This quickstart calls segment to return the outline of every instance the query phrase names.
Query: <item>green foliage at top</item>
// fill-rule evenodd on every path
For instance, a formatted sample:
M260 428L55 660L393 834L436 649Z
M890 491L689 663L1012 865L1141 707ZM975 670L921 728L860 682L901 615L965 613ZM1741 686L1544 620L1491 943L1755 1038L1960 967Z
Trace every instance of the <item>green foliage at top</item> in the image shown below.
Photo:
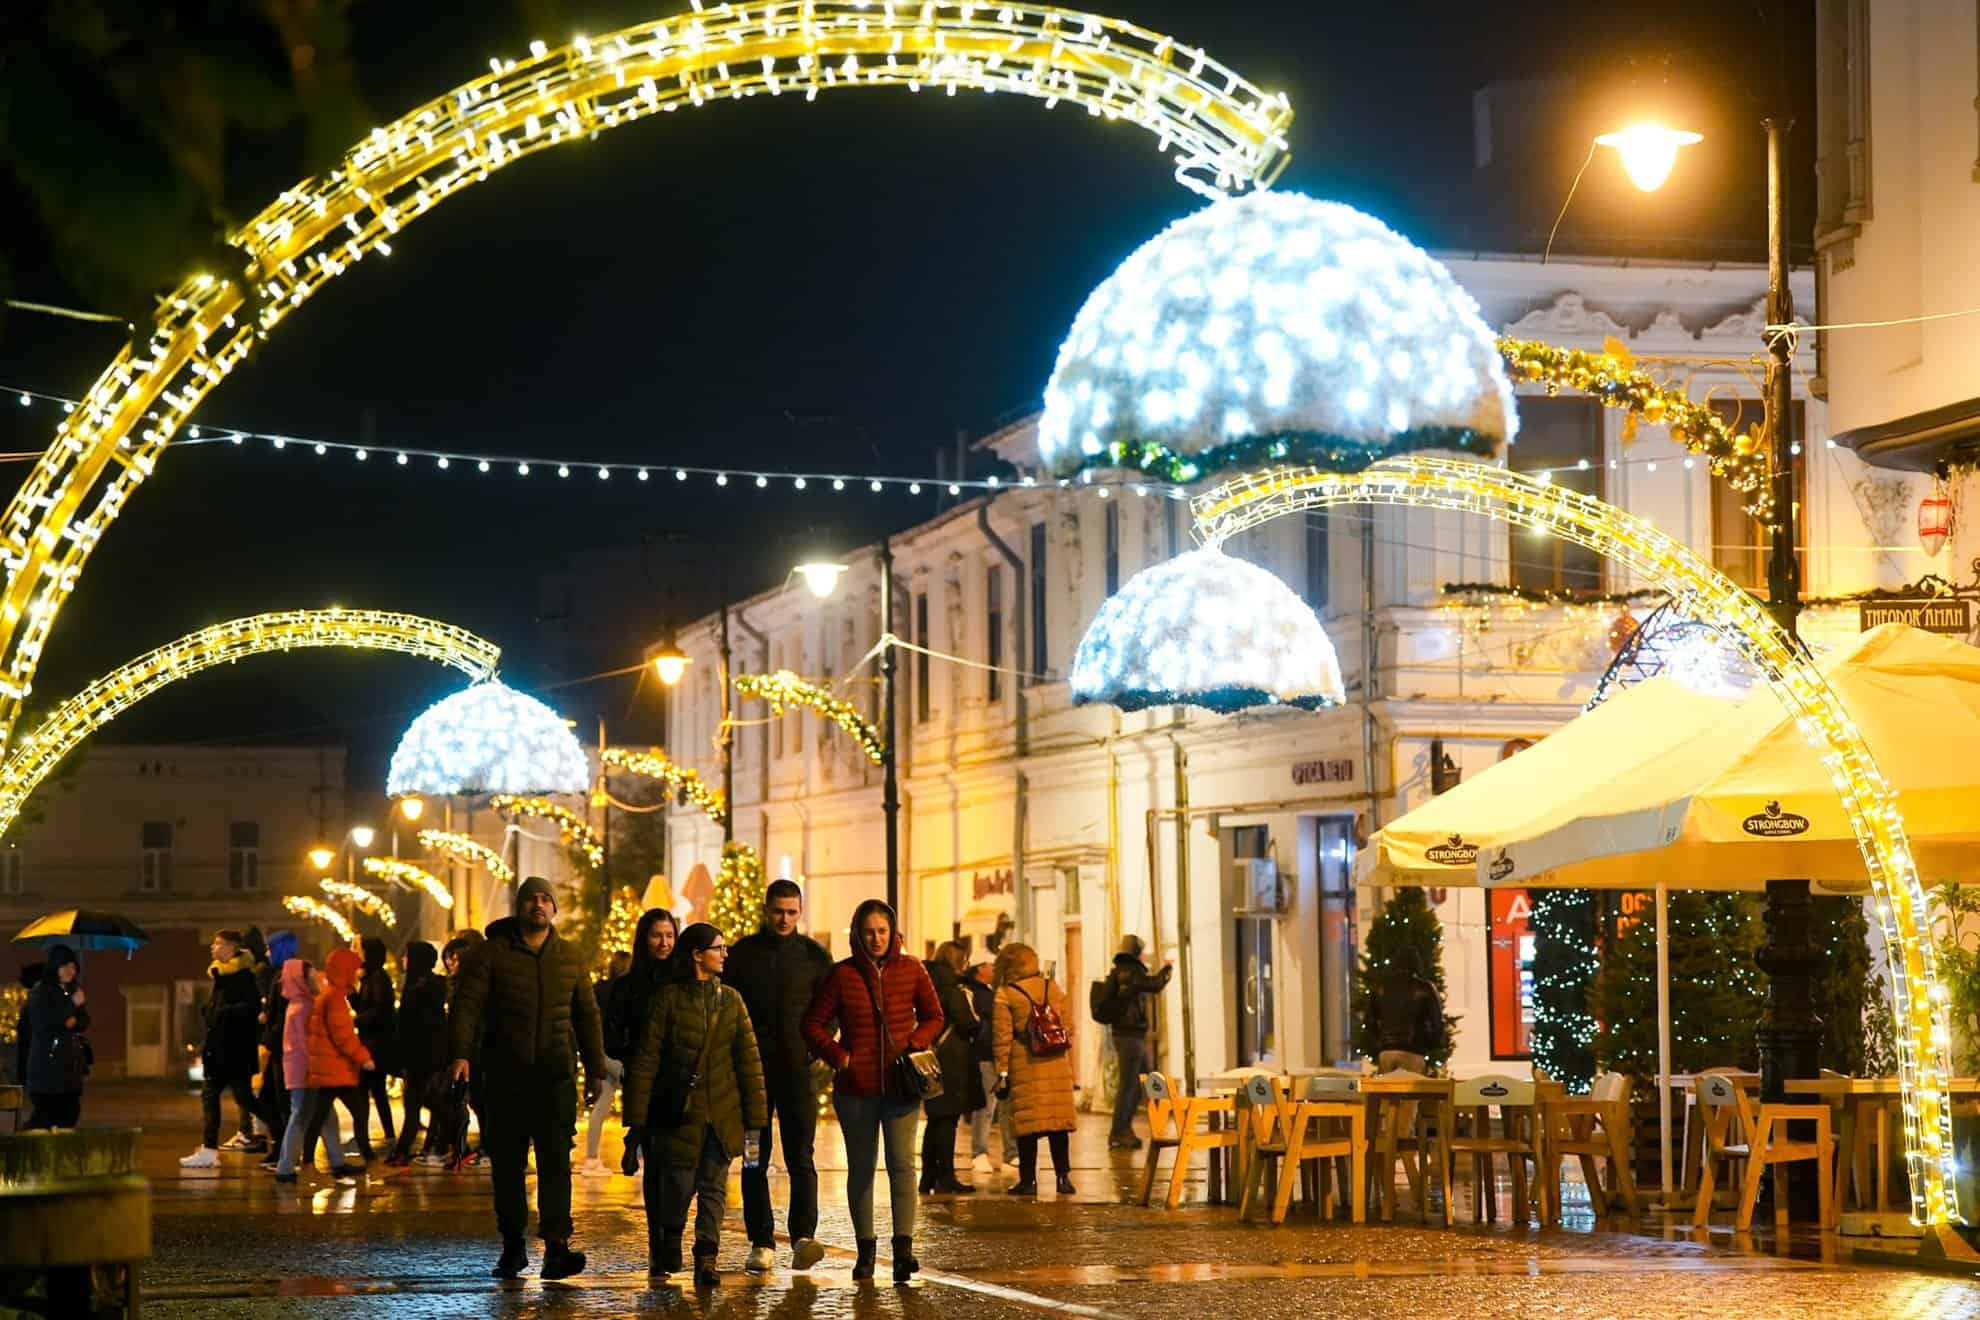
M1411 968L1410 950L1418 952L1426 977L1434 987L1441 1002L1448 1002L1442 958L1442 927L1421 887L1405 886L1391 890L1391 897L1374 919L1362 947L1353 995L1355 1021L1353 1043L1356 1054L1373 1060L1379 1052L1373 1009L1381 987L1393 970ZM1432 1066L1441 1068L1452 1055L1458 1016L1445 1014L1443 1042L1427 1057Z
M1670 941L1669 966L1672 1027L1672 1071L1689 1072L1720 1066L1757 1067L1756 1031L1764 1008L1766 979L1754 960L1763 938L1757 895L1674 890L1668 896ZM1594 1044L1595 1059L1602 1068L1622 1072L1644 1083L1657 1073L1656 929L1648 913L1609 948L1591 989L1590 1005L1599 1024Z
M1868 928L1861 899L1845 897L1817 897L1811 900L1811 941L1822 957L1813 985L1814 1010L1825 1023L1821 1059L1822 1067L1854 1076L1871 1075L1866 1059L1866 1013L1869 1000L1884 998L1875 983L1867 938Z
M1980 918L1980 887L1948 882L1931 891L1936 914L1938 974L1948 991L1955 1073L1968 1076L1980 1070Z

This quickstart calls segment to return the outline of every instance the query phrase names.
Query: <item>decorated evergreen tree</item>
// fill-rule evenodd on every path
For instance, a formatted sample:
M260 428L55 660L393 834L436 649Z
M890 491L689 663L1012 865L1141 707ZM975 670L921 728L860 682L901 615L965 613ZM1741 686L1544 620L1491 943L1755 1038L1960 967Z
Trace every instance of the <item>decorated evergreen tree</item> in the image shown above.
M1756 895L1675 890L1669 893L1669 965L1673 1072L1693 1072L1719 1066L1757 1067L1756 1032L1764 1006L1766 980L1754 960L1763 938ZM1642 1082L1657 1072L1656 930L1647 914L1611 945L1593 984L1590 1002L1599 1023L1594 1052L1599 1066L1626 1073Z
M1380 1053L1373 1011L1381 988L1394 969L1410 969L1413 950L1442 1003L1447 999L1441 953L1442 943L1441 925L1420 886L1404 886L1395 889L1370 926L1359 962L1353 999L1356 1020L1353 1042L1357 1054L1372 1060ZM1452 1056L1457 1016L1445 1014L1443 1040L1427 1057L1432 1067L1441 1067Z
M1533 1063L1576 1094L1588 1091L1594 1072L1595 1019L1589 1008L1589 992L1600 962L1595 941L1595 894L1590 890L1543 888L1531 890L1531 927L1534 937L1534 997L1531 1048Z

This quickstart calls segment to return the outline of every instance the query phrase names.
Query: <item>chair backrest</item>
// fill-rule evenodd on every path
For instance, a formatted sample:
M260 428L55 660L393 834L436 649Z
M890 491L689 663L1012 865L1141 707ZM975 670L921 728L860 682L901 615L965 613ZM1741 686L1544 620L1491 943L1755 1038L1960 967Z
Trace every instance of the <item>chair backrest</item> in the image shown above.
M1699 1103L1710 1107L1737 1106L1743 1093L1738 1080L1728 1076L1714 1073L1705 1073L1695 1076L1695 1090Z
M1605 1072L1598 1075L1593 1081L1590 1094L1592 1099L1604 1102L1629 1101L1633 1088L1629 1075L1617 1072Z
M1345 1094L1357 1093L1360 1089L1360 1079L1355 1076L1346 1076L1331 1074L1308 1076L1305 1080L1305 1098L1311 1100L1325 1100L1337 1098Z
M1532 1080L1499 1075L1487 1075L1455 1082L1452 1103L1460 1107L1495 1106L1530 1106L1534 1104L1536 1087Z
M1277 1103L1271 1078L1264 1074L1255 1074L1245 1079L1244 1084L1237 1094L1237 1101L1240 1106L1257 1107L1273 1107Z
M1145 1075L1143 1082L1146 1093L1151 1099L1166 1103L1172 1098L1168 1079L1160 1072L1151 1072Z

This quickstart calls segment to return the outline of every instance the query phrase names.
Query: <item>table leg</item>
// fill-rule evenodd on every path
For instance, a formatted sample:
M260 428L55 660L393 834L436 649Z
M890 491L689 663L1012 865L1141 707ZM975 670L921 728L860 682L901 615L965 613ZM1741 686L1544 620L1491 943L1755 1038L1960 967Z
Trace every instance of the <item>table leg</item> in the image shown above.
M1859 1166L1856 1138L1859 1122L1859 1105L1857 1097L1844 1095L1842 1099L1839 1125L1833 1157L1835 1162L1833 1204L1839 1208L1849 1203L1847 1198L1853 1175Z

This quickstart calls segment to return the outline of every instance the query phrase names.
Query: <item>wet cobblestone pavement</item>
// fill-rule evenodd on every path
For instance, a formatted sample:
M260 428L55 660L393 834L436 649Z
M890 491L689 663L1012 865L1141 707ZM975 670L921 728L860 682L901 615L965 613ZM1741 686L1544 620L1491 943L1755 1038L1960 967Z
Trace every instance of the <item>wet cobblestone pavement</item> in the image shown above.
M792 1275L781 1244L778 1270L760 1280L743 1275L739 1198L732 1185L721 1289L702 1293L647 1282L644 1217L635 1179L576 1179L578 1243L591 1257L587 1273L561 1284L528 1278L503 1285L487 1276L496 1248L486 1173L373 1169L358 1187L338 1187L321 1173L280 1189L246 1156L227 1156L219 1171L181 1171L175 1161L196 1143L196 1100L172 1091L131 1087L98 1087L84 1121L145 1126L145 1171L154 1185L154 1254L144 1271L145 1315L156 1317L512 1317L650 1314L751 1317L931 1317L1201 1317L1210 1310L1247 1316L1469 1316L1980 1317L1980 1282L1852 1261L1838 1240L1807 1235L1783 1244L1717 1232L1701 1243L1683 1226L1644 1222L1633 1231L1594 1230L1584 1202L1565 1229L1416 1225L1407 1201L1396 1225L1356 1227L1293 1217L1284 1228L1238 1225L1233 1209L1190 1204L1175 1212L1123 1204L1140 1160L1107 1156L1101 1127L1083 1128L1074 1141L1076 1198L1020 1202L1000 1194L1014 1177L1001 1170L976 1197L924 1200L916 1242L925 1276L909 1289L870 1285L850 1280L852 1230L844 1209L837 1130L821 1127L822 1240L835 1249L811 1275Z

